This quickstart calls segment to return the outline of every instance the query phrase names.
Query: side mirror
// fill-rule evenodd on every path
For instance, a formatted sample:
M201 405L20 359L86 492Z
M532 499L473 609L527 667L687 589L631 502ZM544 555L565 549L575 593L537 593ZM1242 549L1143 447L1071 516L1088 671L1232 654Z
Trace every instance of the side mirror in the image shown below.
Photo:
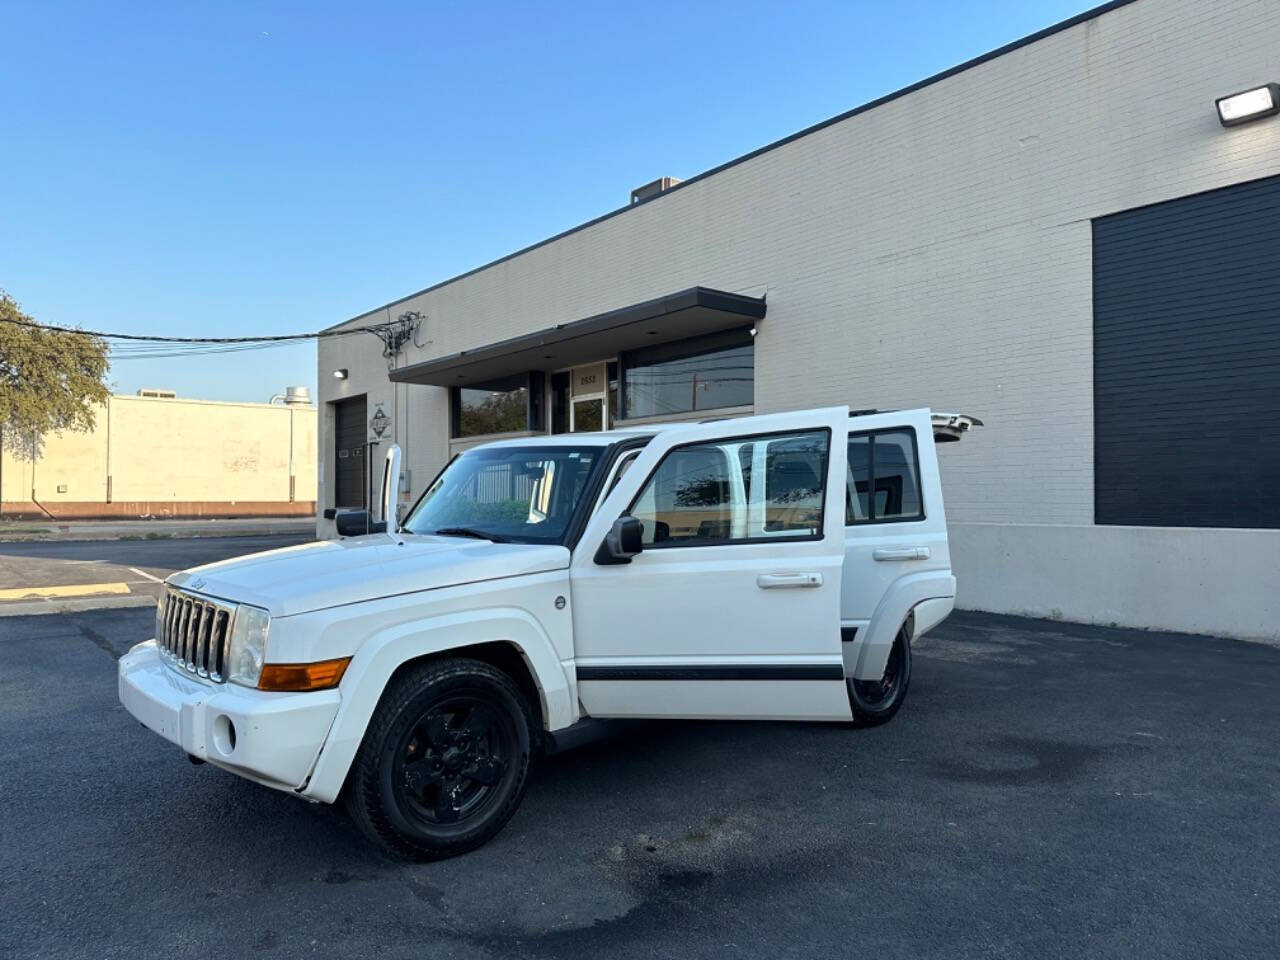
M643 549L643 525L639 519L629 516L622 516L615 520L595 556L595 563L603 565L629 563L633 557L641 553Z
M339 536L346 537L361 536L371 533L380 533L386 531L386 524L381 522L371 522L369 511L362 509L337 511L334 518L336 529Z

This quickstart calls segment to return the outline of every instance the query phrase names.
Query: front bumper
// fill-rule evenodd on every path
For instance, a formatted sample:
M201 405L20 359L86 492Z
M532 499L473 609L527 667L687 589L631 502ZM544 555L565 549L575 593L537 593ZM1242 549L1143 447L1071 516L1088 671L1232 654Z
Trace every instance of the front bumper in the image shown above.
M162 657L153 640L134 646L118 663L119 698L126 710L143 724L194 757L269 786L292 792L306 785L341 702L338 689L304 693L281 693L257 691L231 683L211 683L173 669Z

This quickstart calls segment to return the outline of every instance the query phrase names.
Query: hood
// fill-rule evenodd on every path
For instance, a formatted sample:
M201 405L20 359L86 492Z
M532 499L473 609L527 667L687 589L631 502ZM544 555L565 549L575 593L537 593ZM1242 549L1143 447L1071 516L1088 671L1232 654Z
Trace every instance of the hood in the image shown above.
M319 541L249 555L192 568L168 578L173 585L224 600L247 603L268 609L274 618L320 609L407 593L567 568L570 557L568 549L557 545L497 544L482 540L432 536L376 534L332 541Z

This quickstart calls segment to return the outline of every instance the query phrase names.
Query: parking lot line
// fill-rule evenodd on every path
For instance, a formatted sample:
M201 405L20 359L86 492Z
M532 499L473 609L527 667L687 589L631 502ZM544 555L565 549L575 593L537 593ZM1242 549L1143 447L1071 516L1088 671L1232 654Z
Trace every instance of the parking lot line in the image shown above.
M131 592L128 584L123 582L11 588L0 589L0 601L9 600L47 599L107 594L127 594Z
M130 571L150 581L157 583L164 583L163 579L152 575L135 567L127 567Z

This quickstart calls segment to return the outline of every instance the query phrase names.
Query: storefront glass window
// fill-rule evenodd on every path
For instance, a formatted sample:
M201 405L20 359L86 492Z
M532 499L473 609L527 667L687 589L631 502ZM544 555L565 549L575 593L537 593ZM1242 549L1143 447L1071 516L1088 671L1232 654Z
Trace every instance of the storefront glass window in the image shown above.
M466 388L457 388L454 395L456 423L454 436L465 437L524 430L528 429L528 390L526 386L520 386L506 391Z
M690 339L624 353L621 359L623 415L630 419L701 410L753 405L754 401L754 341L749 332L741 330Z

